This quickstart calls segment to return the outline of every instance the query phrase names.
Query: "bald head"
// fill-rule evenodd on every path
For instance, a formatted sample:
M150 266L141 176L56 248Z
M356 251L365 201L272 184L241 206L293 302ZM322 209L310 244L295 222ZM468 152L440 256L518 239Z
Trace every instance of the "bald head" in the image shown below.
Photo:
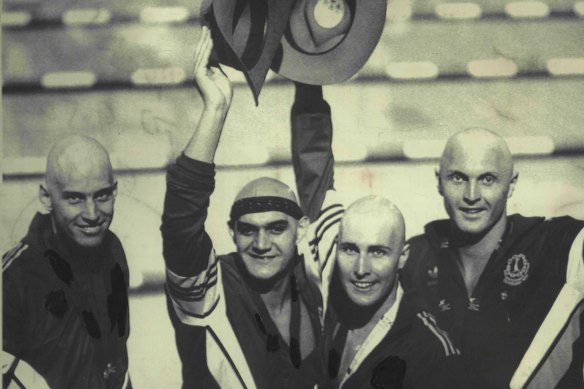
M40 200L51 213L53 224L60 236L82 247L90 248L99 246L106 235L113 217L117 186L114 181L112 169L107 151L101 144L91 138L80 136L72 136L64 139L54 145L48 155L45 180L46 186L41 185L39 189Z
M481 128L471 128L458 132L449 138L442 154L440 162L441 171L460 155L465 154L474 155L478 158L489 158L498 160L500 168L511 177L514 168L511 154L507 144L501 136L489 130Z
M267 177L261 177L250 182L241 189L236 196L235 201L237 201L246 198L268 196L280 197L297 203L296 196L290 187L278 180Z
M383 312L390 308L394 301L390 297L396 286L398 270L405 262L403 251L405 232L405 226L403 216L397 207L387 199L373 196L369 196L358 200L349 206L343 216L338 237L336 277L351 302L362 307L383 307ZM368 316L367 320L377 320Z
M355 221L362 222L364 226L368 225L366 233L376 229L382 229L395 236L396 240L401 241L405 240L405 224L403 216L401 212L397 206L387 199L379 196L368 196L357 200L350 205L346 210L341 221L341 234L344 226Z
M55 144L50 151L47 160L45 181L50 190L60 183L85 177L106 177L111 182L113 182L113 173L107 150L98 142L94 139L83 136L72 136L64 139Z
M478 128L472 128L457 133L448 140L440 161L440 166L436 173L438 180L438 189L443 198L446 211L458 229L471 241L480 241L484 236L497 242L506 224L506 211L507 199L512 196L517 177L509 148L503 138L489 130ZM492 235L488 233L494 231Z

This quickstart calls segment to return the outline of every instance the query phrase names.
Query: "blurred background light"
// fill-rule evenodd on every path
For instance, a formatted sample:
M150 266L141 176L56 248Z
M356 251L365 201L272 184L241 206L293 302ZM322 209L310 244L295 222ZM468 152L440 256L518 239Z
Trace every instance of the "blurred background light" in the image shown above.
M395 62L387 64L386 68L386 72L392 79L431 79L436 78L439 74L439 70L435 63L425 61L421 61L417 62Z
M471 76L478 78L489 78L508 77L512 77L516 75L518 71L518 68L514 61L502 58L492 59L475 60L468 63L467 70Z
M112 16L110 11L106 9L94 8L88 8L86 9L76 9L68 10L63 14L62 18L64 24L69 26L92 25L101 25L106 24L110 21Z
M140 21L144 23L179 23L184 22L188 19L189 15L189 10L185 7L146 7L141 11L140 16Z
M517 2L512 2L505 5L505 11L510 17L515 18L546 18L549 14L550 10L548 5L539 1L515 1Z
M445 19L476 19L481 17L481 7L477 4L469 2L463 2L459 3L444 3L436 5L435 10L436 15L440 18Z
M68 71L66 72L52 72L44 74L41 79L41 85L46 88L70 88L91 87L98 81L95 73L88 71Z

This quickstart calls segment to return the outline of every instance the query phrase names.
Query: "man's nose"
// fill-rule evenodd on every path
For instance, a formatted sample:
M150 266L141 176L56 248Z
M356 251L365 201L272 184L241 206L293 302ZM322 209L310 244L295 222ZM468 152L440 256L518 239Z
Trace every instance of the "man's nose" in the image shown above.
M366 252L362 253L360 253L356 263L355 265L354 272L356 277L358 278L362 278L369 274L370 272L370 266L368 257Z
M264 252L269 250L271 246L271 241L266 231L260 229L258 232L254 241L254 248L255 250L260 252Z
M464 197L465 202L470 203L468 204L473 204L479 201L480 199L480 190L478 186L477 182L473 181L474 180L469 180L466 184L465 188Z
M96 221L98 218L98 213L97 204L92 199L88 199L85 203L85 207L83 211L82 217L86 220L89 221Z

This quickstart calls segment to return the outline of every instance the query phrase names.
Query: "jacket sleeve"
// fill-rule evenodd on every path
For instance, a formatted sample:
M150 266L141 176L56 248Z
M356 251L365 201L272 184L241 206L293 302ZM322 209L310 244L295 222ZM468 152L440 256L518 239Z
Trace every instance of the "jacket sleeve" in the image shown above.
M23 280L19 277L18 271L11 268L3 271L3 310L3 350L18 358L22 358L23 353L27 343L24 323L26 323L25 304L21 291L21 284Z
M191 318L203 318L211 312L220 298L217 286L218 266L211 240L204 228L210 196L214 189L214 165L191 159L182 154L168 170L167 177L167 189L164 204L161 229L163 240L163 253L166 265L167 291L171 299L177 316L185 323Z
M334 259L336 251L336 239L339 223L344 211L342 204L338 201L334 187L334 160L331 147L332 141L332 126L330 108L324 100L320 100L318 104L311 106L309 110L303 109L302 105L295 102L291 113L292 135L292 156L296 182L302 208L311 221L306 237L298 244L300 253L304 255L307 272L312 281L321 289L323 301L327 302L328 292L328 287L334 266Z

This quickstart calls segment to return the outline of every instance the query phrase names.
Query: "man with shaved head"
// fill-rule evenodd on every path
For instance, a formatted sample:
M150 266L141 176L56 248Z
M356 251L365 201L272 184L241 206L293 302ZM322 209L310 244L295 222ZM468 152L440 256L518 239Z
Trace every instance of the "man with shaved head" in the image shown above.
M454 387L475 388L572 388L584 386L582 369L584 354L582 303L584 296L584 266L583 262L584 222L567 217L546 220L540 217L507 216L507 201L512 195L518 178L509 149L501 137L487 129L473 128L458 132L448 140L436 172L439 193L442 197L449 219L432 222L426 225L424 234L411 239L409 243L410 256L402 273L405 289L413 295L417 305L433 313L439 325L446 330L461 349L463 364Z
M299 206L296 197L288 186L272 178L260 178L249 183L238 192L231 209L228 227L237 251L228 255L216 256L211 239L204 227L210 198L215 186L213 161L232 96L230 80L217 68L207 66L212 44L209 30L204 27L195 55L195 78L204 106L198 125L182 154L168 170L167 186L161 230L167 273L168 310L175 330L177 346L182 363L183 388L313 388L308 370L312 369L315 346L320 335L320 324L318 314L318 293L309 283L301 259L297 254L296 243L304 234L308 223Z
M107 151L93 138L73 136L56 143L48 154L45 181L39 190L40 201L49 213L35 215L27 235L18 245L3 256L3 311L4 315L3 350L11 356L8 372L4 376L5 382L19 382L19 364L29 364L52 388L120 388L126 386L128 362L126 344L129 332L128 307L128 270L123 249L118 239L109 229L112 220L117 187Z
M397 276L404 263L405 222L400 211L390 200L376 196L369 196L356 200L344 211L334 189L334 159L332 153L332 126L330 108L323 97L321 87L295 83L296 94L292 112L292 153L298 191L302 196L301 205L311 220L306 239L299 244L310 277L319 288L323 297L324 323L323 337L319 344L319 358L317 367L318 388L441 388L450 385L450 365L455 366L459 353L446 332L442 331L426 311L416 311L405 293Z

